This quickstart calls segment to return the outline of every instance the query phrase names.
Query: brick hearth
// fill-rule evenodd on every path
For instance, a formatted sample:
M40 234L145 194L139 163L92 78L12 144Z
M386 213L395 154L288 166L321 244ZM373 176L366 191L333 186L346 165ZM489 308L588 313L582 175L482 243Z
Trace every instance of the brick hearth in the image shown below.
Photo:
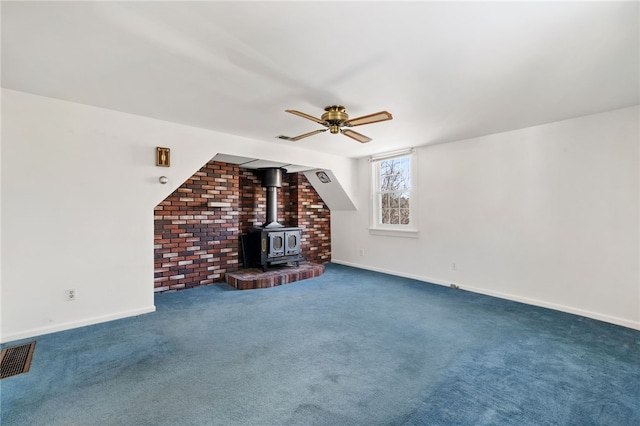
M307 262L301 262L298 267L280 266L271 267L267 272L263 272L260 268L252 268L244 269L234 272L229 272L225 274L226 282L237 289L242 290L264 288L268 288L319 276L324 273L324 265Z

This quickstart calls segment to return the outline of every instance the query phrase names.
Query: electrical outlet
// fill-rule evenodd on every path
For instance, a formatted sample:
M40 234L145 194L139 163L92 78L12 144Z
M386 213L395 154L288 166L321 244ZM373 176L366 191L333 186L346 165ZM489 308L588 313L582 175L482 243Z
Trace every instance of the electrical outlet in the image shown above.
M68 301L75 301L77 296L76 291L75 289L67 289L65 292L65 300Z
M455 261L451 263L451 269L455 271L455 270L459 269L457 267L457 261L456 263Z
M364 249L360 249L359 251L359 255L362 256L364 256Z

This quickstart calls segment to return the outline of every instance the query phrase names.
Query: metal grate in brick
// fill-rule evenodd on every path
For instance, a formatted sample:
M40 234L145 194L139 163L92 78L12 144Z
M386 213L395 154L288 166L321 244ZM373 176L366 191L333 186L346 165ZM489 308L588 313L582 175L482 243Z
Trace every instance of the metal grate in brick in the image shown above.
M32 357L36 342L35 341L30 343L3 349L0 355L0 379L4 379L13 376L28 372L30 367Z

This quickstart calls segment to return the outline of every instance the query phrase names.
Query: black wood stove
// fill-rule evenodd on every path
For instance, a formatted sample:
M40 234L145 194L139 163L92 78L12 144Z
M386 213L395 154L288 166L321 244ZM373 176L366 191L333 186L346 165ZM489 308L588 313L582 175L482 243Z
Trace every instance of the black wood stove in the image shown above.
M261 266L264 272L271 265L290 263L298 264L304 259L301 255L301 240L302 228L294 227L287 227L277 222L277 188L282 187L282 174L287 171L282 168L266 168L260 170L262 174L262 186L267 188L267 219L265 224L261 227L251 229L248 234L242 237L243 260L246 267L255 266Z

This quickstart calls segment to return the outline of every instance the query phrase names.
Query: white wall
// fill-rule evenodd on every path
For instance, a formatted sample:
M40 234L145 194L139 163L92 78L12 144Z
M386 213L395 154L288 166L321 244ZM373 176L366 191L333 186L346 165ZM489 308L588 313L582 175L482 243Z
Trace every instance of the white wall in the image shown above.
M639 166L639 110L638 106L535 127L419 149L419 235L417 239L370 235L368 231L369 208L362 208L354 212L332 212L332 255L335 262L407 276L444 285L455 283L464 289L570 312L634 328L640 329L639 218L640 179ZM360 159L358 166L360 189L358 205L367 207L370 202L369 162ZM452 270L452 262L456 262L458 270Z
M2 90L1 263L1 343L12 340L153 311L153 208L185 180L219 152L228 154L310 166L331 170L348 193L355 191L354 160L309 151L289 145L244 139L219 133L9 90ZM162 168L154 166L155 146L171 147L171 168ZM77 300L69 303L63 299L66 288L77 290ZM160 175L169 176L169 184L163 186L157 182Z

